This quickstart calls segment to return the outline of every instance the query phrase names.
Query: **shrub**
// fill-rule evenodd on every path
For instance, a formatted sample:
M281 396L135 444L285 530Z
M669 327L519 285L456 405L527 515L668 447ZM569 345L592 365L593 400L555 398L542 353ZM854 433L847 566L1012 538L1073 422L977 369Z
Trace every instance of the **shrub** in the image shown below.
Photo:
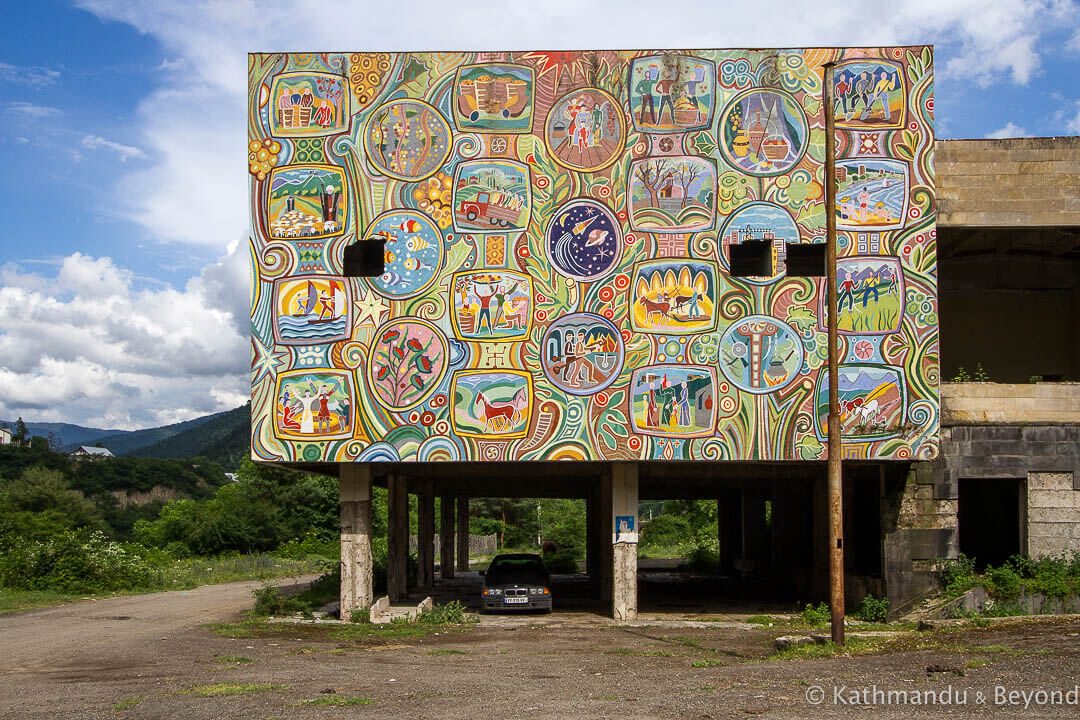
M86 593L150 587L152 568L147 561L123 546L106 538L102 532L83 529L69 532L46 540L36 540L18 537L8 539L0 550L0 584L7 587L34 590L53 590L72 593Z
M645 547L668 547L691 542L694 536L689 521L686 517L669 514L662 514L654 517L649 521L643 524L641 530L641 544Z
M700 546L696 546L689 554L687 560L687 567L689 571L707 573L719 571L720 563L719 553L715 550L711 548Z
M955 559L946 559L941 562L941 568L939 572L939 580L946 594L953 595L959 595L971 588L976 581L975 562L974 558L968 558L962 553Z
M1020 596L1022 590L1021 577L1008 565L998 568L988 568L986 574L988 589L995 598L1007 600L1014 600Z
M807 604L801 612L801 617L803 621L812 626L818 626L830 623L831 619L831 611L829 605L821 601L816 607L812 604Z
M422 613L417 617L417 622L428 624L443 625L465 624L466 620L465 608L460 602L455 600L445 604L440 605L436 605L430 610Z
M555 573L566 574L578 572L578 563L576 555L571 551L561 550L553 553L545 553L543 559L547 568L550 573Z
M855 614L859 618L867 622L882 623L887 622L887 615L890 601L886 598L877 598L872 595L864 596L860 605Z

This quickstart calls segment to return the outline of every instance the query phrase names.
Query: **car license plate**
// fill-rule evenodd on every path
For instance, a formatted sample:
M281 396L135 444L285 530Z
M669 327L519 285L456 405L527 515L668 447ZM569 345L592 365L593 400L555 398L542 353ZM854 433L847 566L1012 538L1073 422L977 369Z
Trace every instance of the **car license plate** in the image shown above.
M505 604L524 604L528 602L528 597L505 597L504 600Z

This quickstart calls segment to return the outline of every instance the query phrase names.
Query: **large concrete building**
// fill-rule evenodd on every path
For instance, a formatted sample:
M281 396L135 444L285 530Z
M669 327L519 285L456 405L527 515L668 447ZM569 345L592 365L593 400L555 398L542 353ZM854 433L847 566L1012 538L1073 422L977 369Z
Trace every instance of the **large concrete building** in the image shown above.
M932 50L918 47L778 51L252 54L249 116L252 219L252 457L338 475L341 481L343 610L371 605L370 498L374 484L389 489L389 595L407 597L408 494L419 497L419 589L435 586L435 497L442 497L441 539L440 580L467 563L468 497L579 497L588 503L587 564L595 597L623 621L637 614L637 510L640 499L717 499L719 548L730 594L764 588L778 597L821 598L827 589L825 309L820 251L824 239L822 63L837 62L840 375L847 585L851 602L868 593L888 597L897 612L929 587L934 560L985 544L975 529L990 510L1017 518L1019 550L1050 552L1049 534L1072 533L1073 515L1042 511L1064 498L1065 473L1076 469L1076 425L1035 426L1050 417L1044 403L1013 416L1025 403L1003 401L1004 415L954 414L948 403L970 391L939 382L981 366L996 380L1076 378L1077 337L1061 299L1076 304L1076 201L1018 181L1040 171L1057 179L1071 161L1025 140L973 150L1002 154L977 167L961 142L936 144L943 191L939 225L934 173ZM992 468L980 449L1009 435L1017 445L1012 463ZM994 341L971 329L972 308L981 301L995 309ZM1012 176L1008 209L979 210L1008 181L986 177ZM1001 329L1015 318L1018 341L998 363ZM1048 344L1041 359L1024 334L1034 323ZM1020 445L1037 437L1044 459L1029 465ZM1003 392L1068 392L1067 386L1035 383ZM956 356L938 325L957 328Z

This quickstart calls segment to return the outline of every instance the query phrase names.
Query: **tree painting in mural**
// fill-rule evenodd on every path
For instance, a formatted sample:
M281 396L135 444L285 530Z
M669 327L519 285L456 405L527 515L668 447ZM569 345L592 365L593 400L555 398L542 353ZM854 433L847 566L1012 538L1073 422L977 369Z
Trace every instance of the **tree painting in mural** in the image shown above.
M397 408L407 407L423 398L438 382L444 365L445 349L440 338L426 325L405 323L387 327L380 331L374 350L372 361L372 375L373 383L382 400L388 405Z

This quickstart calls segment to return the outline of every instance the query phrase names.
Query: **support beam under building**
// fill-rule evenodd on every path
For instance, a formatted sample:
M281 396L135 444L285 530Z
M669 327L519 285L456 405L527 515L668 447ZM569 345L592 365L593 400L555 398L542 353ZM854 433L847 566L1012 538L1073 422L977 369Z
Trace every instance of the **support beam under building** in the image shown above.
M637 577L638 499L639 491L637 463L613 463L610 485L611 489L611 500L609 513L614 529L612 540L612 613L616 622L629 622L636 619L638 610Z
M369 464L341 464L339 474L341 570L340 597L340 618L348 620L354 610L368 609L373 601L373 591L371 535L371 496L372 480Z
M440 578L444 580L455 578L455 534L454 530L455 500L453 496L442 495L440 505L440 526L439 530L440 548Z
M613 568L614 564L613 545L614 526L613 521L612 475L609 469L602 475L598 490L599 502L599 515L598 571L598 583L601 601L610 604L613 600Z
M469 572L470 540L469 517L469 497L459 496L457 500L457 521L456 526L457 548L457 570L463 572Z
M387 592L391 601L403 600L407 595L407 563L409 535L408 518L408 496L406 480L403 476L391 475L388 479L388 483Z
M598 534L595 526L597 519L597 504L594 491L590 491L589 495L585 498L586 510L586 524L585 531L586 537L585 572L591 576L596 572L597 568L597 557L596 559Z
M420 483L417 494L418 504L418 550L417 554L418 564L417 587L424 591L429 591L434 585L434 534L435 518L433 481L427 478Z

